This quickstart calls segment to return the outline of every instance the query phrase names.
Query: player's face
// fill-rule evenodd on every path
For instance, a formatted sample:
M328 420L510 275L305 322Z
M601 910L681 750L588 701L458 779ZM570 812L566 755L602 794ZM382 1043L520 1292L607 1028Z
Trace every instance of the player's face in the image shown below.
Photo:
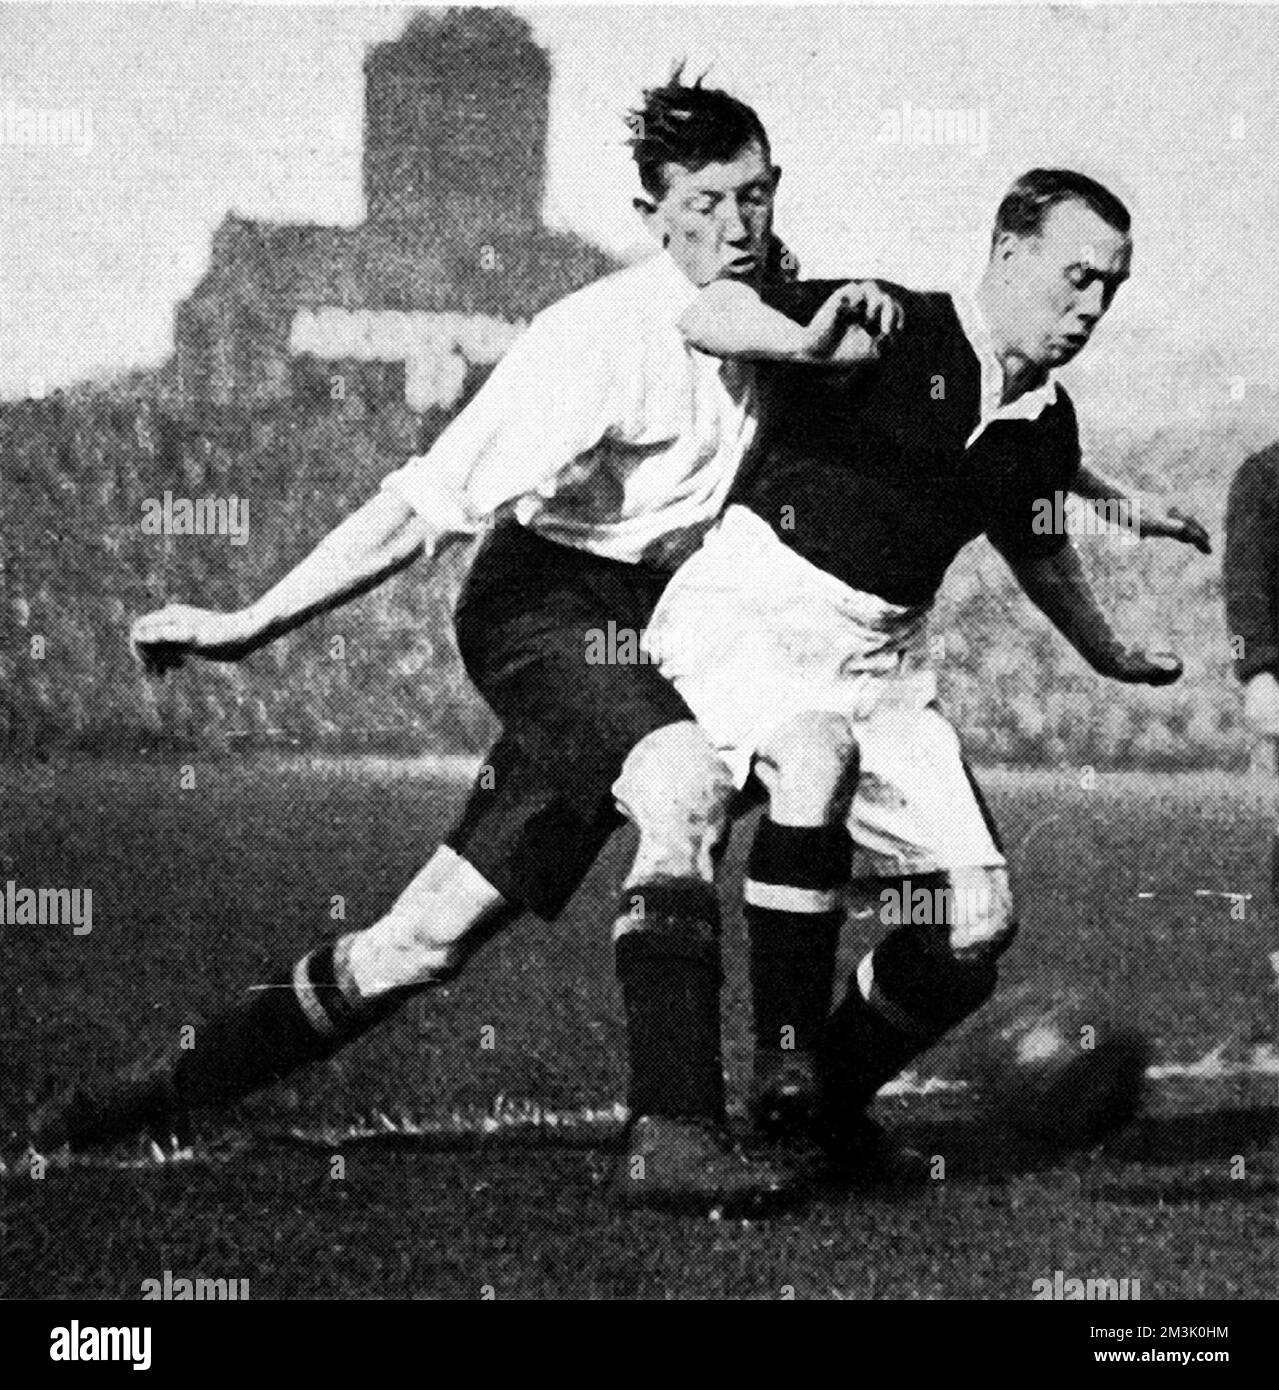
M700 287L719 277L753 279L764 265L772 224L773 206L779 171L772 166L761 144L754 141L731 160L708 163L696 169L670 162L665 166L666 190L660 200L640 207L647 223L691 282Z
M1132 239L1109 224L1081 202L1071 201L1054 206L1047 214L1039 235L1028 237L1007 236L996 247L995 256L1005 283L1008 343L1032 363L1050 370L1071 360L1085 346L1131 269Z

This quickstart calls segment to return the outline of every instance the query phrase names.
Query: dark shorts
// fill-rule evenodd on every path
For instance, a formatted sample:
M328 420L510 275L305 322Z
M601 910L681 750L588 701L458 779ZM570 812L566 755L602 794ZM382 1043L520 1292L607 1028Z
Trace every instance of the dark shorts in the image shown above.
M620 822L611 789L631 748L655 729L693 717L685 704L651 664L587 661L588 650L612 633L610 656L645 628L670 573L645 566L617 562L549 542L513 522L496 527L478 551L459 601L455 621L458 644L469 677L503 723L503 733L487 758L460 819L447 841L510 901L549 920L559 914Z

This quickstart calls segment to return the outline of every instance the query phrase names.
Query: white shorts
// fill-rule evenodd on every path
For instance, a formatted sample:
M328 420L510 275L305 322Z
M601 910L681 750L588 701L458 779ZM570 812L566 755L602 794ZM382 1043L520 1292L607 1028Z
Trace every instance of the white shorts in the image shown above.
M957 734L936 706L936 674L928 668L924 648L927 608L904 608L850 588L785 545L766 522L745 508L733 506L695 554L678 569L657 605L643 642L648 653L679 692L730 767L739 788L748 780L756 753L770 733L801 712L843 713L855 727L861 772L847 825L860 853L857 873L893 875L1005 864L966 768Z

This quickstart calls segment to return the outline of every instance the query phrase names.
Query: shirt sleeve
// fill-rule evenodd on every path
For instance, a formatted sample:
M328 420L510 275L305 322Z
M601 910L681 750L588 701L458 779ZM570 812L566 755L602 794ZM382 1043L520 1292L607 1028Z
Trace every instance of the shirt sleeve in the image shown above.
M1276 612L1276 582L1279 577L1279 479L1279 445L1246 459L1232 479L1227 502L1223 564L1223 581L1227 624L1232 641L1238 639L1242 645L1235 662L1236 674L1244 681L1264 670L1279 672L1279 616Z
M808 324L826 299L846 282L841 280L801 280L770 279L760 291L760 298L765 304L801 324Z
M495 366L482 387L427 451L383 479L383 488L394 493L443 533L473 533L501 506L527 494L553 495L565 471L608 433L615 412L617 343L602 344L597 326L582 317L579 305L575 316L553 310L537 317Z
M1064 410L1057 411L1050 434L1042 435L1039 421L998 421L988 427L983 439L992 446L984 450L977 446L981 458L979 482L985 531L992 544L1010 561L1044 559L1060 552L1071 540L1063 522L1067 498L1078 473L1081 455L1077 425L1073 411L1063 394Z

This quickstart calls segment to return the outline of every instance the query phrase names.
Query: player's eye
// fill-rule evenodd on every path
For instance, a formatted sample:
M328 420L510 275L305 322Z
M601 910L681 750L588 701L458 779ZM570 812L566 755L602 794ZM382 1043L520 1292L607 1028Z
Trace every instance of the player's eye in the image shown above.
M1091 281L1093 275L1087 268L1080 266L1075 266L1068 269L1066 275L1069 284L1074 288L1080 290L1086 288Z
M686 205L689 211L701 215L706 215L713 212L718 202L718 196L710 194L705 194L693 198Z

